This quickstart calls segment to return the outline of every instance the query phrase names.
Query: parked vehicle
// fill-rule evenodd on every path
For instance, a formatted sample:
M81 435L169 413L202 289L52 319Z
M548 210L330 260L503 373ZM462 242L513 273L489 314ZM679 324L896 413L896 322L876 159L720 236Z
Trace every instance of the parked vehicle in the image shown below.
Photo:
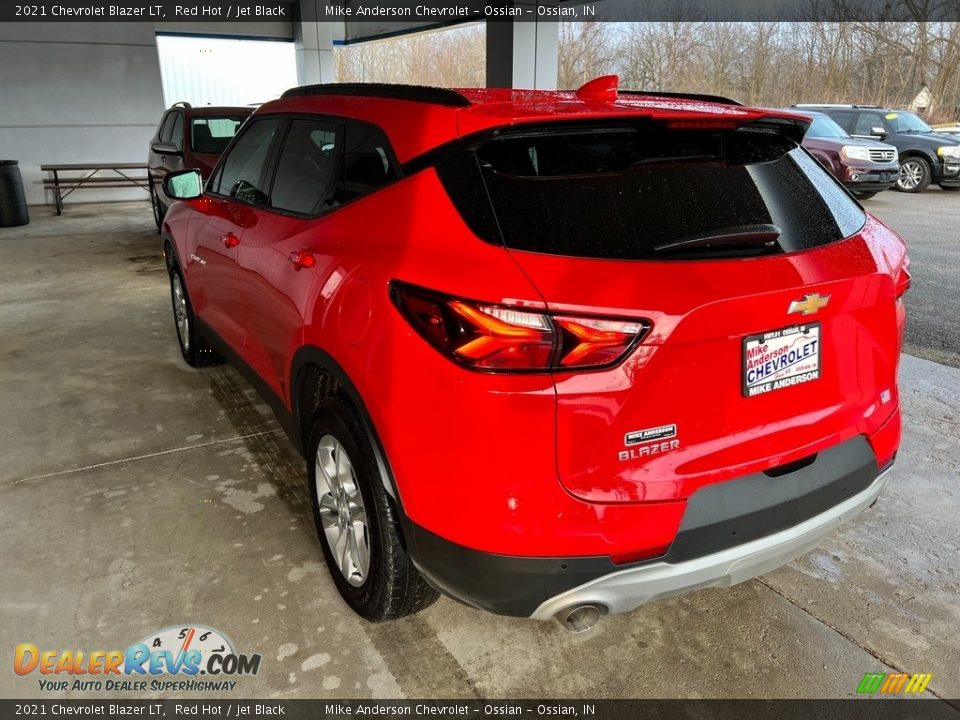
M952 123L933 125L933 130L938 133L954 136L960 136L960 122Z
M168 173L190 168L199 169L203 176L208 176L222 153L243 122L254 109L250 107L192 107L189 103L180 102L165 111L150 144L148 152L148 172L150 177L151 199L154 217L158 230L161 229L164 216L173 199L166 195L163 186L163 180Z
M852 137L828 116L820 112L806 111L801 114L810 120L810 125L801 144L816 158L853 194L860 199L869 199L881 191L891 188L897 180L899 172L898 152L895 147L876 141Z
M231 359L260 389L304 456L320 544L335 585L353 610L373 622L400 617L429 605L440 591L472 606L507 615L560 619L580 630L600 617L690 589L740 582L789 561L878 499L898 448L901 424L896 376L904 324L903 295L910 283L903 240L865 212L800 145L809 120L786 112L751 109L717 97L617 92L616 78L598 78L577 91L450 90L393 85L335 84L296 88L259 108L242 127L202 189L199 172L168 174L167 194L182 199L166 215L163 238L180 351L194 367Z
M900 162L900 172L895 188L901 191L914 193L922 191L933 181L945 190L960 190L960 145L957 137L935 131L915 113L865 105L833 105L799 104L791 107L804 110L817 110L828 115L852 136L876 139L887 142L898 149Z

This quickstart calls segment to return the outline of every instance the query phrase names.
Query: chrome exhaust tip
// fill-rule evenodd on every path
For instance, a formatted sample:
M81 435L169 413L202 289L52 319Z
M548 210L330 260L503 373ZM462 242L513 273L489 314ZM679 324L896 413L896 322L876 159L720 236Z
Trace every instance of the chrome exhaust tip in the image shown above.
M568 607L562 610L555 615L556 618L565 629L574 633L581 633L589 630L596 625L600 618L605 612L605 608L595 604L582 604Z

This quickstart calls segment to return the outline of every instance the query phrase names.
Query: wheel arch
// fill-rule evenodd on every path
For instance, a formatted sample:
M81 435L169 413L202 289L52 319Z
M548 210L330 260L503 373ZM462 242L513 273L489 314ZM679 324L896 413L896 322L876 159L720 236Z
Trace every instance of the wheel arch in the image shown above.
M364 430L370 439L381 480L387 492L402 509L402 504L391 469L377 431L360 393L346 371L331 355L319 347L309 345L301 347L295 354L290 369L290 408L296 435L294 441L301 454L306 456L308 440L313 418L322 405L323 398L337 397L348 403L356 411Z
M178 251L175 244L167 233L164 233L162 237L162 245L164 256L168 269L171 267L171 260L179 267L183 270L183 265L180 259Z
M930 165L932 169L936 162L936 158L925 149L917 148L910 148L898 153L898 160L902 163L903 160L916 158L924 160Z

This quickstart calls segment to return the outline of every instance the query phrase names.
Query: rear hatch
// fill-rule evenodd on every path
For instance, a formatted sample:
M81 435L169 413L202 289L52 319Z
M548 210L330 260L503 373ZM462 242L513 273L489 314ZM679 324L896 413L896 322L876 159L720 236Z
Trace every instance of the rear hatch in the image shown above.
M866 433L894 409L898 347L894 281L878 254L886 229L871 219L793 139L765 128L664 127L648 119L514 128L484 142L475 152L502 240L552 311L598 317L644 319L651 327L621 363L607 369L554 375L557 398L557 472L569 492L592 501L622 502L684 498L704 484L794 463L854 435Z

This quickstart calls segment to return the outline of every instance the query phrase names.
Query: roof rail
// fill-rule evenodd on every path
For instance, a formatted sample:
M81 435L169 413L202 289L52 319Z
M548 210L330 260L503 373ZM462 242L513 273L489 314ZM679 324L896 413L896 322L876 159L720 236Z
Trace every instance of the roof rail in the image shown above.
M282 94L282 98L309 96L338 96L371 97L401 100L454 107L467 107L472 104L466 97L453 90L434 87L397 84L375 83L328 83L291 88Z
M845 103L800 103L791 105L792 108L812 108L810 109L819 108L845 108L866 107Z
M183 101L178 101L180 102L176 102L170 107L183 107L191 110L192 106L189 102Z
M658 91L647 91L619 90L619 95L646 97L660 97L691 100L724 104L742 106L743 103L726 97L706 94L685 93Z

